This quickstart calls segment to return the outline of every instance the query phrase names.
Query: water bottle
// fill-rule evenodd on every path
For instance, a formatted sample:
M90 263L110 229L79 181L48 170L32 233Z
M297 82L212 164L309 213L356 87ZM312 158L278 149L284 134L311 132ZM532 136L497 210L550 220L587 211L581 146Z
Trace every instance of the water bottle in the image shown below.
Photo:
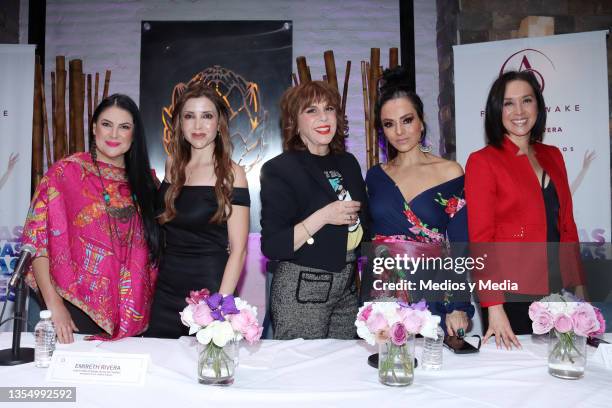
M52 355L55 349L56 339L56 334L54 326L51 320L52 313L48 310L42 310L40 313L40 320L35 327L35 366L44 368L49 367Z
M442 352L444 336L444 332L439 325L437 328L437 338L425 338L422 356L422 367L427 370L440 370L442 366Z

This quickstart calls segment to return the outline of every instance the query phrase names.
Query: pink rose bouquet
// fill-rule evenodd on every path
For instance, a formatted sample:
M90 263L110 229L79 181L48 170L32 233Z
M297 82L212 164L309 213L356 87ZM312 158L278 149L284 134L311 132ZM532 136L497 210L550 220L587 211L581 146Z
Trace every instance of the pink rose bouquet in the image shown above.
M391 340L397 347L405 344L409 335L420 334L425 337L435 338L437 334L437 328L440 321L440 317L432 314L427 308L424 301L414 304L392 301L366 302L359 310L355 323L358 335L371 345L378 344Z
M224 351L223 347L230 342L244 339L251 344L257 342L261 337L263 329L257 319L257 309L238 297L230 295L224 296L218 293L211 294L206 288L199 291L191 291L190 296L186 299L187 305L180 314L182 323L189 328L189 335L196 333L196 338L199 343L205 346L200 355L200 365L205 361L212 361L211 365L215 377L221 377L228 372L231 357Z
M580 336L594 336L602 334L605 330L605 322L599 309L586 302L579 299L567 292L560 294L553 294L531 304L529 308L529 317L533 321L532 326L534 334L544 334L553 329L560 333L573 333Z
M257 319L257 309L238 297L230 295L224 296L218 293L211 294L206 288L199 291L192 291L189 298L186 298L187 306L180 314L182 323L189 328L189 334L196 334L197 341L207 346L211 341L218 347L223 347L227 342L232 340L239 341L244 338L251 344L259 340L263 330Z
M413 340L415 334L420 334L425 337L436 338L440 317L432 314L427 308L425 301L414 304L410 304L400 301L391 300L383 301L369 302L359 309L355 323L358 335L371 345L379 344L379 379L383 384L406 385L412 383L414 358Z
M567 292L563 291L562 294L553 294L531 304L529 308L529 316L532 321L532 326L534 334L543 334L551 332L554 336L550 337L556 341L549 346L549 361L555 361L564 364L573 364L577 361L586 361L586 356L583 350L576 346L577 336L585 337L601 335L605 332L605 322L599 309Z

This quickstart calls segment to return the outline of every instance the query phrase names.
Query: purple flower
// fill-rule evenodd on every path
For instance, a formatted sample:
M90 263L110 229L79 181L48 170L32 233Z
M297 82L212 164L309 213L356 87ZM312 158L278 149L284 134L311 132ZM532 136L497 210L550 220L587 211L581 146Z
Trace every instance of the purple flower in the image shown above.
M402 323L397 322L392 325L390 331L390 335L392 343L398 346L405 344L407 339L407 333L406 329Z
M423 299L417 303L413 303L411 306L413 310L424 311L428 310L427 309L427 304L425 300Z
M211 310L216 309L218 308L221 303L223 299L222 295L218 293L213 293L215 294L211 295L207 298L205 300Z
M210 314L214 320L223 321L225 320L225 315L238 314L239 310L237 309L235 304L234 297L230 295L223 297L220 293L216 293L205 299L206 303L211 310Z

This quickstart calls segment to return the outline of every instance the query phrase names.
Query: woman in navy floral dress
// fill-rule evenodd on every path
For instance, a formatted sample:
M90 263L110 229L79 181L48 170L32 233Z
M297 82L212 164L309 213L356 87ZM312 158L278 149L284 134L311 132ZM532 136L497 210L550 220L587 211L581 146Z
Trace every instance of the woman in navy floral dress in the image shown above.
M422 101L405 82L406 72L401 68L385 71L383 78L384 83L380 90L376 108L376 124L383 132L388 143L387 154L388 162L371 168L368 172L366 178L375 244L383 244L392 248L398 243L402 253L412 251L415 257L424 253L442 257L449 242L464 243L468 241L466 208L463 193L464 178L462 168L456 162L445 160L430 153L431 148L425 144L426 126L424 121ZM429 307L432 312L441 316L442 326L449 335L455 335L459 329L466 330L475 310L468 301L453 301L453 292L442 292L438 298L429 297ZM397 296L408 301L419 301L413 297L418 291ZM452 271L444 271L451 280L457 277Z

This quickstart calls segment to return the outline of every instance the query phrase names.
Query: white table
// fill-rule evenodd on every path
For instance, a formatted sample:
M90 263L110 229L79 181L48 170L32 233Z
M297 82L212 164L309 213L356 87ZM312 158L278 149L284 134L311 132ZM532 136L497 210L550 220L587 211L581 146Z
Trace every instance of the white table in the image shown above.
M131 338L115 342L86 342L80 338L72 345L57 345L61 350L131 353L147 353L151 355L152 364L144 387L89 385L76 385L76 403L53 403L52 407L115 407L127 406L136 408L231 407L361 407L382 408L399 406L406 407L564 407L612 407L612 371L591 359L594 349L589 347L589 360L584 378L576 381L556 379L548 374L546 361L547 345L544 339L520 336L523 350L508 351L496 349L493 342L483 346L479 354L455 355L444 349L444 365L442 371L432 372L417 368L414 383L408 387L395 388L382 385L378 382L377 371L366 364L367 357L376 350L361 341L322 340L263 341L256 346L242 347L234 385L225 388L201 385L196 381L196 355L194 339L187 336L178 340ZM10 367L0 367L0 386L64 386L69 384L45 382L46 369L37 368L32 364ZM0 349L10 348L10 333L0 333ZM33 335L27 332L23 337L22 346L33 346ZM42 407L41 403L18 403L16 407ZM417 356L420 356L421 344L417 339Z

